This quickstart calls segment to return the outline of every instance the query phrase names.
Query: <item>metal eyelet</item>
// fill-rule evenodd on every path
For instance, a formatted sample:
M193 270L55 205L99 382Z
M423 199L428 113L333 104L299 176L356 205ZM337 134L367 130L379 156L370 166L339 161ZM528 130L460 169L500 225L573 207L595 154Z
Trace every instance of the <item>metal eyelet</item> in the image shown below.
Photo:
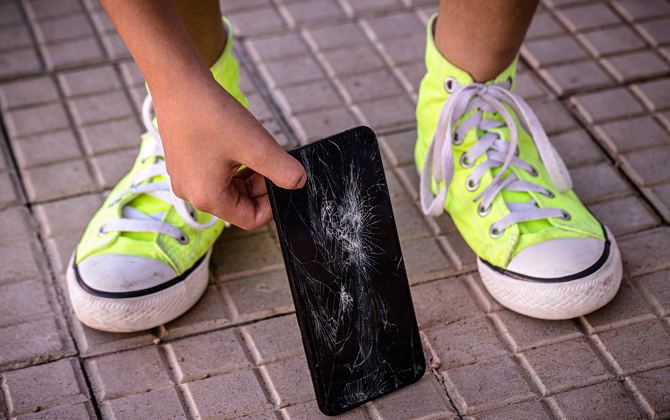
M571 216L568 212L563 210L562 213L562 217L559 218L562 220L568 221L571 220Z
M541 194L545 195L548 198L554 198L555 196L555 195L551 190L547 189L546 191Z
M104 224L103 227L102 225L98 231L98 236L101 237L105 235L106 235L107 232L104 231Z
M188 244L189 240L189 237L185 234L182 233L182 235L175 239L177 242L183 245Z
M492 205L490 205L486 208L484 208L481 204L478 208L478 215L482 217L483 217L489 214L492 208Z
M517 157L520 155L520 150L518 146L515 149L514 155Z
M453 138L452 143L454 145L460 145L464 142L465 138L459 138L458 133L455 133Z
M470 163L465 161L467 160L467 158L465 153L461 155L460 160L460 165L464 168L468 168L474 165L474 161Z
M453 93L455 89L457 82L456 78L450 77L446 77L444 81L444 85L445 89L448 93Z
M531 170L529 171L527 171L531 176L536 177L540 174L539 173L535 167L531 166Z
M466 189L469 191L475 191L479 188L480 184L480 182L475 182L471 179L469 177L466 181Z
M505 229L499 230L492 225L490 229L490 236L495 239L500 238L504 233Z

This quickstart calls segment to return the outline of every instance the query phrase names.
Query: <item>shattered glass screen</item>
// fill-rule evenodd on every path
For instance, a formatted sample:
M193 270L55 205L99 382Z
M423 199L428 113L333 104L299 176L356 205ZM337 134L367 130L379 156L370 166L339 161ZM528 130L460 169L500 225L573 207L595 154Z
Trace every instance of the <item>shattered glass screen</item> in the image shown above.
M292 191L272 188L278 217L278 230L293 283L294 298L313 375L320 407L328 414L338 413L418 380L424 372L424 360L380 154L374 133L365 127L345 132L340 138L327 139L291 152L304 166L308 174L305 188Z

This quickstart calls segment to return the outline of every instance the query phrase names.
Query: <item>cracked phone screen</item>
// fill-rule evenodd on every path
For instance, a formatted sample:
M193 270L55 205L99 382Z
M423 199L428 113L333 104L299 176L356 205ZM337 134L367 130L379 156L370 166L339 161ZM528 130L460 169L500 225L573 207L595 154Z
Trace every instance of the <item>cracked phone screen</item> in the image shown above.
M289 152L306 168L307 182L301 190L283 190L268 182L278 232L319 407L326 414L337 414L418 380L424 373L425 363L380 154L374 132L366 127L360 127Z

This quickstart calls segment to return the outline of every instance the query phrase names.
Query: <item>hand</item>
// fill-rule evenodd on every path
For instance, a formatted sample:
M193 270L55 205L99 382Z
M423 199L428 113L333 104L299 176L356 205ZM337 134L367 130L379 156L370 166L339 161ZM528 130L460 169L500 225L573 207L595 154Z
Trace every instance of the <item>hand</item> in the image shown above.
M299 162L288 154L262 126L251 113L218 84L209 73L200 77L192 77L182 85L155 91L151 88L160 133L164 148L166 165L174 193L179 197L188 201L198 210L212 214L244 229L253 229L263 225L272 219L272 212L263 176L268 178L281 188L293 189L302 187L306 180L305 170ZM240 171L241 164L247 166Z

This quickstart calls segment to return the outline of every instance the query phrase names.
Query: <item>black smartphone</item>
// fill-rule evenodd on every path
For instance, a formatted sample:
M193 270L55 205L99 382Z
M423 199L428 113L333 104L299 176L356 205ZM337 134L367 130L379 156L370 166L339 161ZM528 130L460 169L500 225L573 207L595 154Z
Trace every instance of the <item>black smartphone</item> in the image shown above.
M425 361L378 144L375 134L369 127L358 127L288 152L303 164L307 173L306 185L298 190L284 190L266 180L269 195L307 359L319 408L325 415L336 415L419 380L425 372Z

